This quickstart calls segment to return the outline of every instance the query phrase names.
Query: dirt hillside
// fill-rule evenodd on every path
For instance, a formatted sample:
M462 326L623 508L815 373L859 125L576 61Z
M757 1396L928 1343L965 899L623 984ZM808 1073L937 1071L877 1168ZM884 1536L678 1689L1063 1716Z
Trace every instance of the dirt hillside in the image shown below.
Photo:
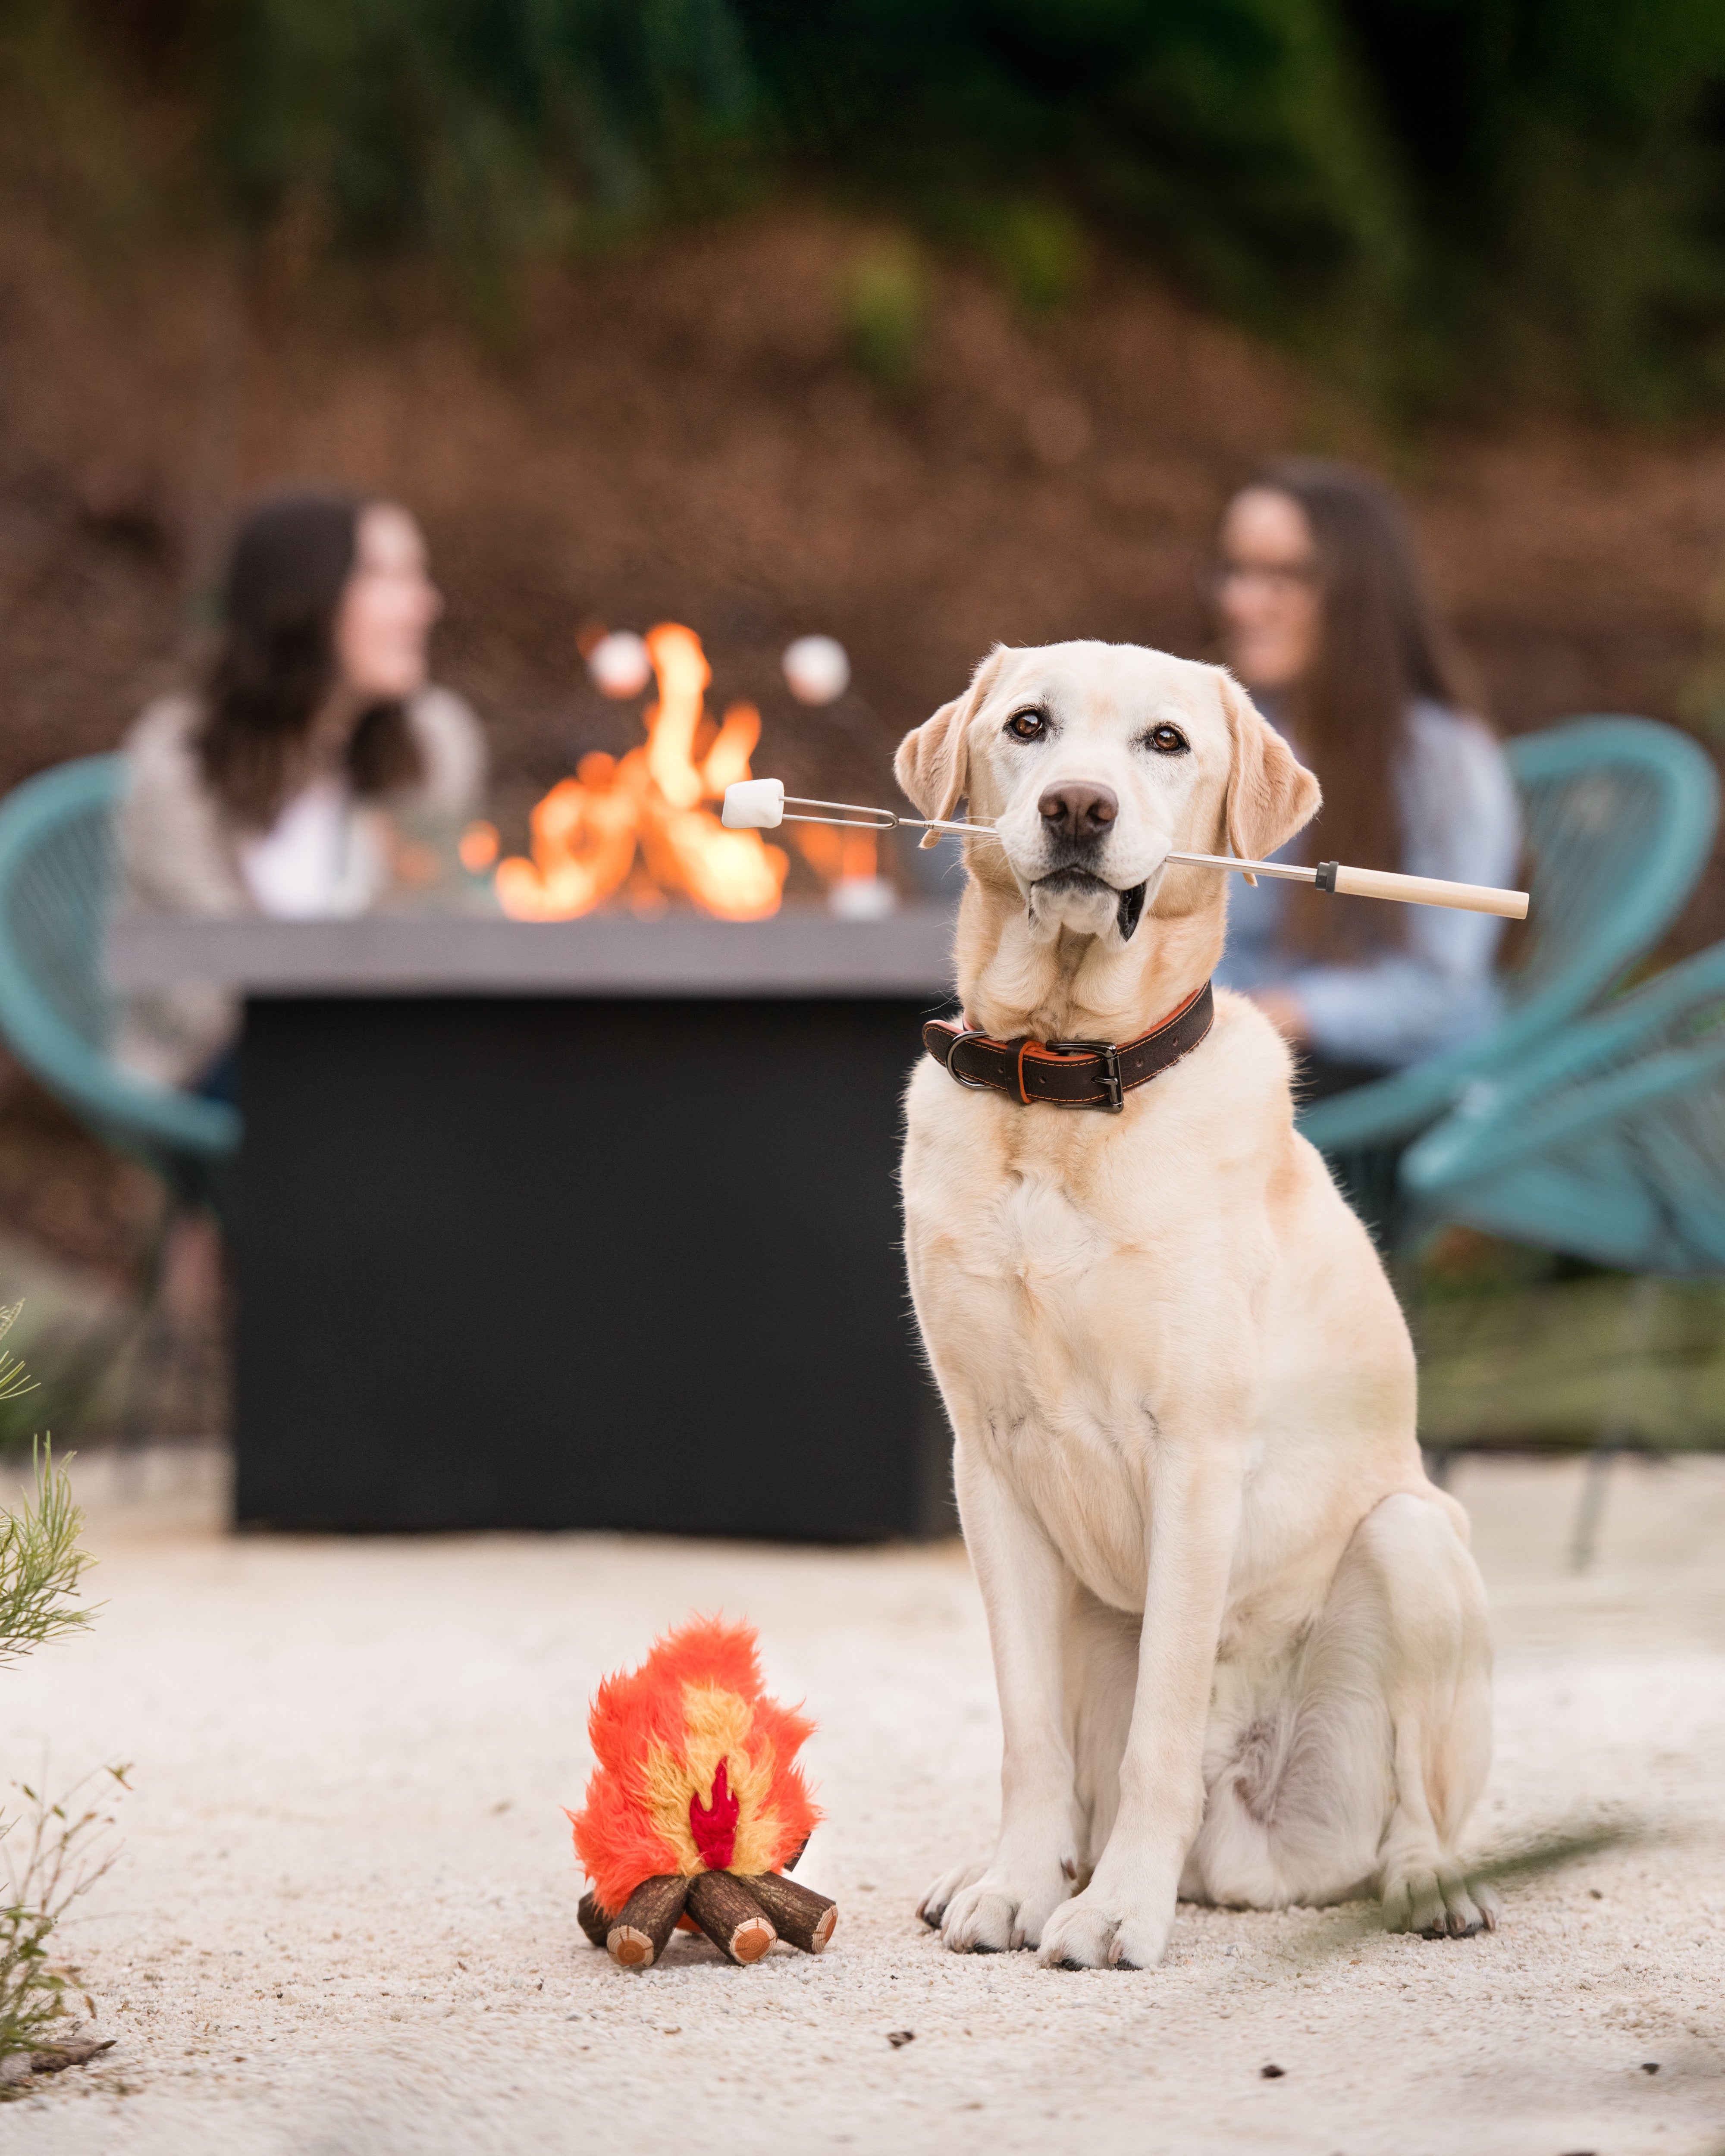
M1405 485L1435 581L1502 725L1512 732L1578 711L1692 711L1725 536L1725 436L1660 440L1548 423L1433 436L1391 450L1285 362L1187 311L1133 274L1103 264L1077 307L1030 322L979 272L936 264L919 378L896 397L874 388L846 357L843 292L879 233L811 211L776 213L542 276L508 335L480 337L403 275L307 280L285 256L249 275L219 247L129 263L81 254L48 223L13 214L0 240L0 788L67 755L112 746L144 698L194 664L213 564L234 502L283 477L324 475L399 495L423 514L449 603L438 666L474 699L490 726L506 826L587 747L627 742L637 721L588 686L574 646L581 626L686 620L707 642L717 696L752 696L767 718L764 763L814 790L882 791L890 744L957 687L989 643L1089 634L1209 649L1200 580L1219 503L1260 457L1298 446L1369 455ZM854 693L827 715L799 712L778 678L776 654L792 635L819 629L841 638L855 661ZM1683 947L1725 935L1725 880L1717 869L1680 930Z
M73 751L111 743L149 687L178 671L231 505L284 475L326 475L398 494L424 514L450 602L439 664L484 709L506 779L517 788L560 775L577 748L634 724L586 687L572 647L580 624L687 619L708 641L719 693L761 698L778 757L812 768L842 754L846 728L794 715L773 661L789 635L819 627L840 637L856 662L851 739L889 741L952 692L988 643L1086 634L1208 649L1199 582L1219 503L1259 457L1301 445L1373 454L1406 485L1436 583L1507 729L1593 707L1674 715L1702 651L1705 604L1725 551L1725 439L1658 442L1548 425L1430 439L1389 452L1286 365L1120 270L1099 270L1086 301L1050 323L1026 322L982 275L937 266L920 381L898 398L875 391L847 361L840 300L848 270L872 242L866 230L809 213L733 225L542 280L507 339L479 340L405 284L294 285L285 274L245 280L218 252L95 275L44 232L18 226L0 245L0 375L7 388L0 465L0 782Z

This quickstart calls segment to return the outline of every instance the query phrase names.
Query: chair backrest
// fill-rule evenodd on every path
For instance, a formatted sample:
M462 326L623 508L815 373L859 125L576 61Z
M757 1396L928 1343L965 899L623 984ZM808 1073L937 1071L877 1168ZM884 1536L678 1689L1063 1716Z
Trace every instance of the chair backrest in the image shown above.
M1426 1219L1459 1220L1502 1235L1628 1269L1671 1274L1725 1273L1725 944L1681 963L1589 1017L1563 1028L1513 1071L1469 1087L1452 1112L1418 1141L1402 1162L1403 1185Z
M1671 727L1638 718L1596 716L1512 740L1506 752L1521 795L1526 868L1533 899L1527 932L1504 979L1512 1010L1547 1018L1571 1016L1609 988L1662 935L1681 909L1706 864L1717 824L1719 787L1713 762L1697 743Z
M1521 796L1530 916L1525 930L1517 932L1503 977L1507 1009L1484 1037L1358 1090L1311 1104L1300 1113L1300 1127L1319 1148L1334 1152L1419 1131L1443 1114L1469 1081L1522 1056L1605 994L1670 927L1705 866L1717 822L1719 785L1712 759L1690 738L1656 721L1625 716L1589 716L1507 742L1505 751Z
M101 1135L121 1144L165 1147L208 1156L230 1152L239 1139L239 1121L234 1109L149 1082L114 1064L107 1052L116 1009L104 971L104 938L116 877L115 819L126 783L125 759L111 755L75 759L26 781L0 803L0 1028L21 1063Z

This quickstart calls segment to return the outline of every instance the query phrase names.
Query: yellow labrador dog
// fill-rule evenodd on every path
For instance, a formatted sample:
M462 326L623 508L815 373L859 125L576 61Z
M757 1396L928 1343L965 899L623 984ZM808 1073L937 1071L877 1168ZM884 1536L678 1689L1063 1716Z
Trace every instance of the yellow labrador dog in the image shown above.
M937 1028L910 1088L903 1183L911 1283L922 1331L953 1426L962 1522L987 1609L1004 1735L1000 1835L991 1858L956 1866L930 1889L921 1912L958 1952L1035 1948L1051 1966L1154 1965L1163 1954L1178 1897L1265 1908L1381 1892L1394 1923L1437 1936L1491 1927L1495 1905L1462 1880L1455 1847L1490 1761L1490 1648L1485 1599L1461 1508L1425 1478L1414 1435L1414 1361L1404 1321L1371 1241L1291 1122L1288 1052L1250 1003L1205 987L1224 947L1227 874L1166 863L1174 849L1266 857L1313 815L1320 789L1225 671L1137 647L1077 642L992 654L968 690L905 739L896 768L922 814L950 819L963 798L1000 839L972 839L957 942L963 1027Z

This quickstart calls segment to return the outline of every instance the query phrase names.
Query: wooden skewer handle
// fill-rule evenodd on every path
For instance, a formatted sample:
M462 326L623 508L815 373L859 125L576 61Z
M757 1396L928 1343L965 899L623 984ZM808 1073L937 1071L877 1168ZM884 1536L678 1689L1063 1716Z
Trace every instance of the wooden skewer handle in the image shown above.
M1428 905L1490 914L1515 921L1527 918L1529 896L1523 892L1341 865L1335 870L1335 893Z

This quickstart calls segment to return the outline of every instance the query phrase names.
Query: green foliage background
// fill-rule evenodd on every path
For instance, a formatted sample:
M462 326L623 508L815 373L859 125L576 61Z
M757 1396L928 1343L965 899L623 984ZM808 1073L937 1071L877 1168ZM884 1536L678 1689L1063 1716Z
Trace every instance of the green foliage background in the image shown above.
M1718 0L0 0L8 67L80 64L117 107L151 99L190 115L202 201L262 232L293 221L319 249L429 249L481 286L520 258L809 187L895 214L995 260L1014 286L1059 294L1076 284L1086 228L1158 265L1204 303L1295 346L1388 403L1564 401L1657 415L1725 398L1725 6Z

